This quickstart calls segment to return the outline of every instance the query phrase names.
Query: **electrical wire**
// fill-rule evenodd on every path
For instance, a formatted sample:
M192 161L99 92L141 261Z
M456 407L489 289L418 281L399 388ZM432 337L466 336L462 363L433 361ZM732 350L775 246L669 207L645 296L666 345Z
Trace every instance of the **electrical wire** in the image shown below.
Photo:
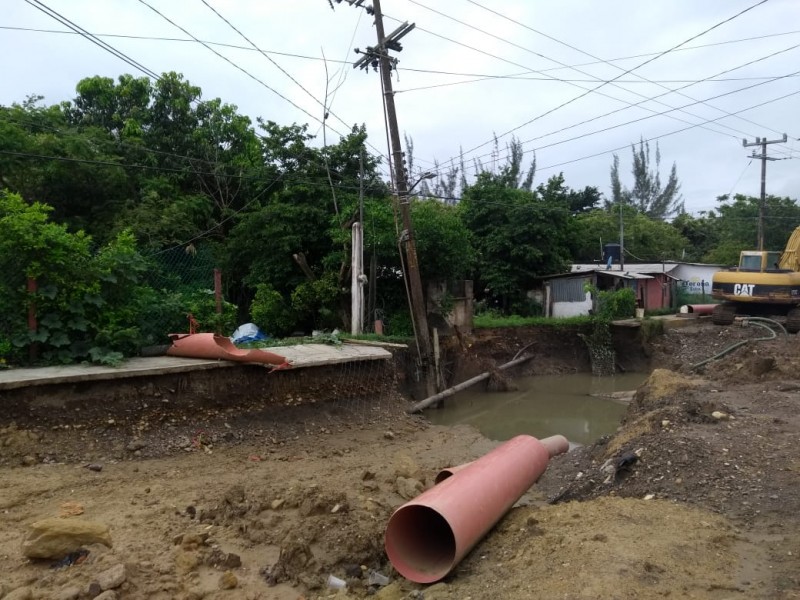
M196 37L184 28L147 2L147 0L138 0L139 3L145 6L165 20L200 44L251 79L255 81L315 121L322 122L319 118L297 104L286 96L267 84L261 79L251 73ZM336 133L342 137L346 136L332 128L331 129Z
M617 80L628 74L641 68L659 59L680 47L714 30L743 15L768 1L769 0L760 0L750 6L700 32L646 60L633 67L626 69L623 73L612 79L573 97L523 123L508 130L464 152L463 155L468 155L476 150L508 135L538 120L559 110Z
M697 45L678 48L674 52L694 50L723 45L734 44L783 36L800 34L800 30L791 30L793 31L780 32ZM97 33L89 34L99 38L110 38L181 43L199 43L192 38L179 38L125 34ZM609 62L621 62L627 60L657 55L659 52L646 53L612 58L605 61L593 61L562 67L553 67L542 69L544 72L561 70L594 65ZM80 35L77 31L57 30L16 26L0 25L0 30L56 34ZM323 57L306 55L276 50L264 50L267 54L307 60L322 61ZM206 44L233 49L254 52L253 48L246 46L202 39ZM330 60L328 61L350 65L352 61L344 60ZM415 69L420 72L436 72L422 69Z
M136 61L131 57L103 41L79 26L42 2L38 0L24 0L29 4L43 13L71 29L76 33L140 71L146 75L155 79L159 79L159 77L155 72Z
M421 3L417 0L409 0L409 2L434 13L478 32L536 56L563 66L568 66L562 62L510 41L504 37L498 36L478 27ZM616 79L606 80L603 83L610 83L615 87L626 92L632 93L644 99L644 102L655 100L655 99L640 93L618 85ZM721 123L715 125L735 132L740 135L751 136L750 132L739 130ZM561 82L569 83L583 90L590 91L590 88L576 84L568 80L544 74ZM678 107L677 111L688 115L694 118L698 118L702 119L702 117L683 109L686 107ZM674 120L686 123L693 122L682 119L671 113L661 113ZM731 135L710 127L700 126L703 128L722 135ZM605 96L633 106L633 103L621 99L614 96L607 95ZM574 68L580 73L592 77L592 74L578 68ZM676 108L671 105L661 101L656 102L669 108ZM671 93L675 91L663 85L659 84L662 88L668 90L667 93ZM649 110L655 113L655 111L645 106L641 106L645 110ZM594 78L593 82L603 81L598 78ZM584 52L582 52L593 58L599 58ZM570 45L565 44L572 49L579 50ZM710 105L709 106L723 112L726 112ZM613 66L618 69L622 71L622 67ZM635 104L640 106L643 102L639 102ZM691 100L695 99L682 94ZM707 104L704 100L699 102ZM546 34L541 34L549 38ZM512 21L518 24L520 22Z
M529 71L513 74L502 74L498 75L450 72L446 71L435 71L402 67L398 66L398 71L405 71L423 73L433 73L453 76L468 77L476 78L462 81L448 82L395 90L395 94L434 89L477 82L501 80L530 81L560 83L596 83L600 81L609 81L597 78L587 79L575 79L525 76ZM694 84L705 83L750 81L757 81L771 79L780 75L765 75L760 76L721 78L685 79L637 80L618 80L617 83L636 84L663 83L690 83Z
M620 107L620 108L577 122L523 141L520 144L523 145L554 135L623 111L630 107ZM800 47L800 44L768 54L768 55L749 61L741 65L728 69L719 73L724 73L731 72L773 57L777 55L794 49ZM784 76L779 76L778 78L762 82L719 95L708 98L705 100L711 100L740 91L743 91L795 75L791 73ZM491 153L485 153L472 158L476 160L492 155ZM640 121L641 119L625 122L625 125ZM653 112L647 119L662 113ZM654 97L656 98L661 97L669 92L665 92ZM570 140L581 139L581 136L576 136ZM644 101L633 104L637 106L645 102ZM600 130L586 135L591 135L604 130ZM536 148L525 152L535 152ZM508 158L509 154L505 156L500 158ZM690 84L683 87L688 87L693 84ZM778 151L780 154L784 151ZM727 118L726 114L723 118Z
M596 157L614 153L630 147L626 145L569 160L541 167L537 167L537 170L546 170L555 168ZM800 89L766 101L733 112L736 114L757 108L800 94ZM655 136L653 136L643 139L644 142L650 142L677 134L697 127L699 125L690 125L690 126ZM726 117L722 116L713 119L709 119L708 122L712 122Z
M497 16L557 43L591 58L602 62L619 70L624 70L619 66L557 38L520 22L493 9L487 7L475 0L465 0L469 3ZM697 99L675 90L671 89L661 83L650 79L638 73L633 74L644 82L652 83L671 92L675 92L684 97L691 100ZM783 133L772 128L766 127L743 117L736 117L741 120L747 122L760 128L765 128L779 134ZM726 113L723 109L707 103L703 102L703 104L721 112ZM584 71L579 70L577 71L586 74ZM698 117L692 113L686 113ZM415 0L410 1L418 4Z
M199 0L220 19L224 22L234 31L246 41L267 60L276 67L312 99L324 109L325 115L329 114L333 116L346 127L350 129L351 125L347 123L337 115L327 106L321 101L301 83L285 69L259 47L228 19L224 16L206 0Z

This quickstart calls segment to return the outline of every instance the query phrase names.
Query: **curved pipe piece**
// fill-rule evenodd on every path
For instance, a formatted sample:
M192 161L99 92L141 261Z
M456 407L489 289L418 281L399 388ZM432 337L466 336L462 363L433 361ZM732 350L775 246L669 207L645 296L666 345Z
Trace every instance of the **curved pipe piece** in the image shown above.
M530 436L522 435L515 437L473 462L450 469L451 473L435 486L396 510L389 520L385 534L385 549L390 560L398 572L409 580L419 583L432 583L445 577L472 548L530 487L545 472L550 456L568 450L568 441L562 436L549 437L546 443Z
M172 344L167 351L166 355L183 357L227 360L241 362L251 362L274 365L283 365L287 363L286 358L274 353L257 349L245 350L237 348L228 338L211 333L196 333L194 334L169 334Z

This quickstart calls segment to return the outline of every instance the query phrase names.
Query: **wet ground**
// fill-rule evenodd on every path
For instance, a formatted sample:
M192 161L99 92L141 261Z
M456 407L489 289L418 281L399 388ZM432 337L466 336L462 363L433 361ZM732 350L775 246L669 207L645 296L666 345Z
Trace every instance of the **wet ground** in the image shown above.
M307 393L357 389L358 401L337 400L312 404L285 389L278 404L243 390L239 407L206 402L152 403L152 398L172 398L170 390L142 389L133 408L124 397L107 404L119 415L71 413L67 428L49 410L47 426L21 411L19 423L0 428L0 562L0 599L93 598L109 570L125 573L112 589L116 598L310 600L316 598L445 599L616 598L787 599L800 597L800 461L796 450L800 437L800 357L796 338L744 346L697 374L686 367L753 333L747 331L700 326L669 333L646 347L630 343L626 352L643 352L628 364L650 360L659 370L637 392L618 431L552 461L545 475L442 583L420 587L397 576L383 553L383 531L391 511L432 484L438 469L478 458L497 444L470 426L441 427L403 413L409 401L384 392L371 404L352 376L315 387L305 380ZM110 527L112 547L89 543L87 559L68 568L51 569L52 560L28 560L19 548L33 521L58 516L91 520ZM502 363L533 341L542 357L532 365L538 375L582 371L587 362L580 344L559 333L516 330L511 334L463 340L466 359ZM370 586L367 574L373 569L391 578L387 587ZM336 591L326 584L330 574L345 580L347 589ZM150 406L144 420L135 418L142 402ZM232 398L233 380L219 384Z

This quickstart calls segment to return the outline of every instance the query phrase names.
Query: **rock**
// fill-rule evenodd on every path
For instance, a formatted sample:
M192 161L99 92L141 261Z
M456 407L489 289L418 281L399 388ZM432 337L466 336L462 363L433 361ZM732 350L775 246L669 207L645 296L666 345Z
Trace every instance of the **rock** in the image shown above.
M395 488L398 494L403 498L409 500L420 494L423 490L423 485L419 480L411 478L401 477L397 477L395 484Z
M118 596L113 590L109 590L100 594L93 599L95 600L117 600Z
M102 593L102 590L99 583L94 580L88 587L87 594L90 598L94 598L98 596Z
M242 485L233 485L225 494L224 499L225 503L232 505L244 503L245 499L245 491Z
M146 447L147 443L141 439L137 439L132 441L126 446L126 450L130 452L134 452L142 449Z
M235 589L238 585L238 580L234 574L230 571L225 571L220 577L219 581L219 585L220 589L226 590Z
M276 499L271 502L271 507L274 511L279 509L284 505L285 501L284 499Z
M68 587L59 592L54 596L54 600L77 600L81 594L81 590L76 587Z
M101 472L103 468L103 465L98 463L92 463L87 465L86 464L86 468L91 471L97 472Z
M23 555L29 558L39 558L60 559L83 546L96 543L111 547L112 543L108 526L97 522L79 519L70 519L50 518L29 525L31 530L21 544Z
M34 456L30 455L25 455L21 460L21 464L24 466L32 466L37 463L36 462L36 458Z
M221 564L225 567L229 569L236 568L240 567L242 564L240 556L234 553L228 553L225 557L224 562Z
M384 438L390 440L394 440L395 438L395 434L391 431L390 430L384 432Z
M5 600L32 600L32 592L31 588L27 587L20 587L10 592L2 598Z
M727 413L720 411L713 411L711 414L712 417L717 420L724 420L729 418L729 416Z
M103 591L114 589L122 585L126 581L127 577L126 569L124 564L120 563L100 573L97 577L97 581Z

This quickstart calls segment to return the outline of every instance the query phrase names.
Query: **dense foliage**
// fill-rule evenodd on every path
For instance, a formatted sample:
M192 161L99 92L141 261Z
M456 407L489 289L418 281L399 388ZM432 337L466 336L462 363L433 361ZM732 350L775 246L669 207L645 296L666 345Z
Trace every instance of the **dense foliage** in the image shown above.
M367 151L367 130L356 125L335 143L321 147L305 126L249 118L219 99L204 99L201 90L174 72L153 81L124 74L117 79L96 76L79 81L73 101L47 106L39 96L0 109L0 271L0 362L24 362L32 345L39 362L89 360L112 363L147 346L167 343L166 334L194 328L230 334L238 323L251 320L272 335L349 327L351 225L363 217L369 314L366 321L382 318L391 334L409 335L402 220L383 173L382 158ZM758 199L750 197L720 198L718 208L695 218L682 212L675 165L664 186L660 181L658 147L652 167L647 143L632 147L634 186L623 186L615 157L610 201L596 187L570 188L560 174L536 185L536 159L531 155L529 166L521 143L513 138L502 153L496 140L489 162L474 161L469 178L463 161L418 184L411 212L423 285L471 278L478 301L498 314L539 315L528 294L542 276L564 271L571 261L599 262L603 243L618 240L620 220L624 223L626 259L648 261L678 259L731 263L741 249L754 247ZM800 218L797 201L769 196L766 208L766 238L769 248L781 248ZM218 303L214 290L214 269L221 269L224 300ZM408 167L413 180L419 174L413 164L413 142L408 138ZM35 331L28 326L29 308L39 320ZM28 280L36 280L37 291L28 290Z

